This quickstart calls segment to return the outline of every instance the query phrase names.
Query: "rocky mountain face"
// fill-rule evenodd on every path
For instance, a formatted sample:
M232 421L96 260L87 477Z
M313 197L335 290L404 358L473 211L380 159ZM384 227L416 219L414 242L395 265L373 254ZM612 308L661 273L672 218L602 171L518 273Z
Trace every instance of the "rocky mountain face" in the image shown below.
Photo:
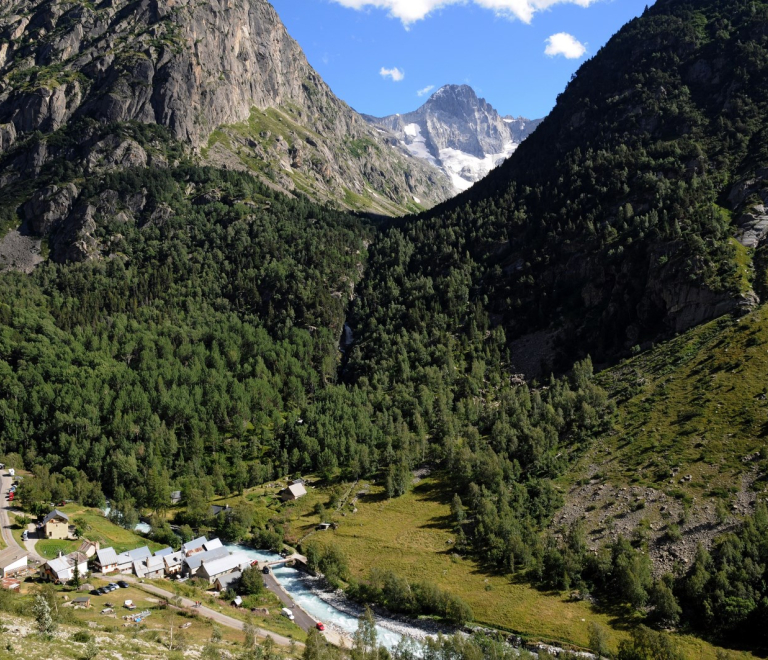
M265 0L194 2L190 0L111 0L65 3L52 0L9 0L0 7L0 188L0 196L13 197L17 208L24 206L33 224L49 224L34 213L51 193L42 191L30 206L30 193L44 185L29 184L24 191L7 187L40 176L47 165L58 159L79 164L88 173L113 167L159 166L168 160L159 149L152 160L139 141L122 136L115 127L132 123L165 127L165 138L182 145L192 154L215 165L255 171L267 181L288 192L296 190L321 200L333 200L348 208L393 214L420 209L450 196L450 185L439 171L409 157L404 150L387 142L359 115L334 96L285 29L271 5ZM65 208L78 195L67 188ZM79 186L73 179L62 184Z
M503 117L484 99L478 98L474 90L467 85L446 85L433 94L427 102L416 111L403 115L394 115L384 118L366 117L374 124L385 128L394 134L399 142L415 157L441 168L450 178L455 190L459 192L465 190L509 157L523 140L534 131L541 121L521 118Z

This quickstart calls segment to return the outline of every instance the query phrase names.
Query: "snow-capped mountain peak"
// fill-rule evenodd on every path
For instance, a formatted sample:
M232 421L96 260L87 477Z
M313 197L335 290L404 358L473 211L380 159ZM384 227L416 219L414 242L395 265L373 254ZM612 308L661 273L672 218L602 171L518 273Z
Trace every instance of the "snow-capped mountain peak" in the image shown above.
M457 193L465 190L509 157L523 140L537 127L541 120L532 121L524 118L503 117L468 85L445 85L439 89L416 111L402 115L398 114L383 118L367 118L370 122L389 129L411 155L442 168L450 178Z

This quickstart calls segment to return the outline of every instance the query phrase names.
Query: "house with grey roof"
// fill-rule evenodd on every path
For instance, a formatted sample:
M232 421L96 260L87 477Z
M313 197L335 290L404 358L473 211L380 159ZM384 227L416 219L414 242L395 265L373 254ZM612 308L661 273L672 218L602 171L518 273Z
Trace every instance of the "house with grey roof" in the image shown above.
M183 544L181 547L181 551L184 555L188 557L195 553L202 552L204 551L204 545L207 541L207 537L200 537L198 538Z
M212 584L223 575L231 573L236 570L241 571L250 566L251 561L249 557L242 553L238 553L215 559L204 561L197 572L197 576L203 579L206 579Z
M196 575L200 567L204 561L210 561L229 556L229 551L223 547L219 547L209 551L197 553L186 558L184 562L184 575L192 577Z
M226 591L229 587L234 588L242 576L242 572L239 569L230 573L221 575L217 577L214 583L215 589L221 592Z
M118 570L118 558L117 554L113 548L109 547L110 548L99 549L96 554L96 565L99 571L103 574L109 574Z

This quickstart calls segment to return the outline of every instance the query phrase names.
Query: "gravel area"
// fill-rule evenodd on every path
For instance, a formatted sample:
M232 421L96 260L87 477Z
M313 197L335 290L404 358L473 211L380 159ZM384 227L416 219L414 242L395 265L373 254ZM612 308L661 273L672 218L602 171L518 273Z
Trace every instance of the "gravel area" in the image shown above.
M29 234L23 224L20 228L10 231L0 241L0 271L14 270L29 274L33 271L36 266L44 260L41 254L41 240Z

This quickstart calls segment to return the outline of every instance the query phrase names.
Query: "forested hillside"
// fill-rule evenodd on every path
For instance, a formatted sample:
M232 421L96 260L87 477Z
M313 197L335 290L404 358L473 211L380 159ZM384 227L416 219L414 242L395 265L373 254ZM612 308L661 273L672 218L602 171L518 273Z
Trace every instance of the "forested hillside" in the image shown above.
M482 306L494 323L505 329L508 341L526 339L514 345L512 361L529 374L548 373L540 366L567 368L574 358L589 353L600 363L668 333L677 332L754 300L742 266L751 259L733 237L741 236L742 212L761 200L762 176L752 177L765 162L764 134L768 113L765 21L768 14L767 3L748 0L707 0L695 3L678 0L660 0L625 27L577 72L548 118L505 164L463 195L414 221L404 221L398 229L407 248L405 266L408 276L446 282L462 271L471 303Z
M455 551L479 558L486 569L527 580L543 588L596 592L611 606L630 606L628 615L739 639L766 614L766 514L762 508L693 561L693 570L654 576L644 535L611 538L594 553L580 525L551 530L570 471L600 442L615 435L628 398L593 373L593 362L611 362L718 315L753 308L765 287L763 238L753 222L766 200L764 137L768 119L768 2L747 0L659 0L580 69L551 115L504 166L456 201L429 213L381 225L276 192L250 174L203 166L164 130L133 122L101 123L86 119L15 144L14 159L43 148L47 158L31 164L37 178L33 184L14 173L0 206L1 219L14 222L23 211L40 222L68 220L48 230L51 256L31 274L0 273L0 450L5 462L33 471L20 495L37 503L73 499L99 507L108 497L126 525L139 510L163 510L176 487L207 516L209 500L284 477L313 472L325 481L376 479L392 499L410 490L416 469L427 466L451 485ZM281 534L252 519L231 540ZM748 643L766 643L759 630Z

